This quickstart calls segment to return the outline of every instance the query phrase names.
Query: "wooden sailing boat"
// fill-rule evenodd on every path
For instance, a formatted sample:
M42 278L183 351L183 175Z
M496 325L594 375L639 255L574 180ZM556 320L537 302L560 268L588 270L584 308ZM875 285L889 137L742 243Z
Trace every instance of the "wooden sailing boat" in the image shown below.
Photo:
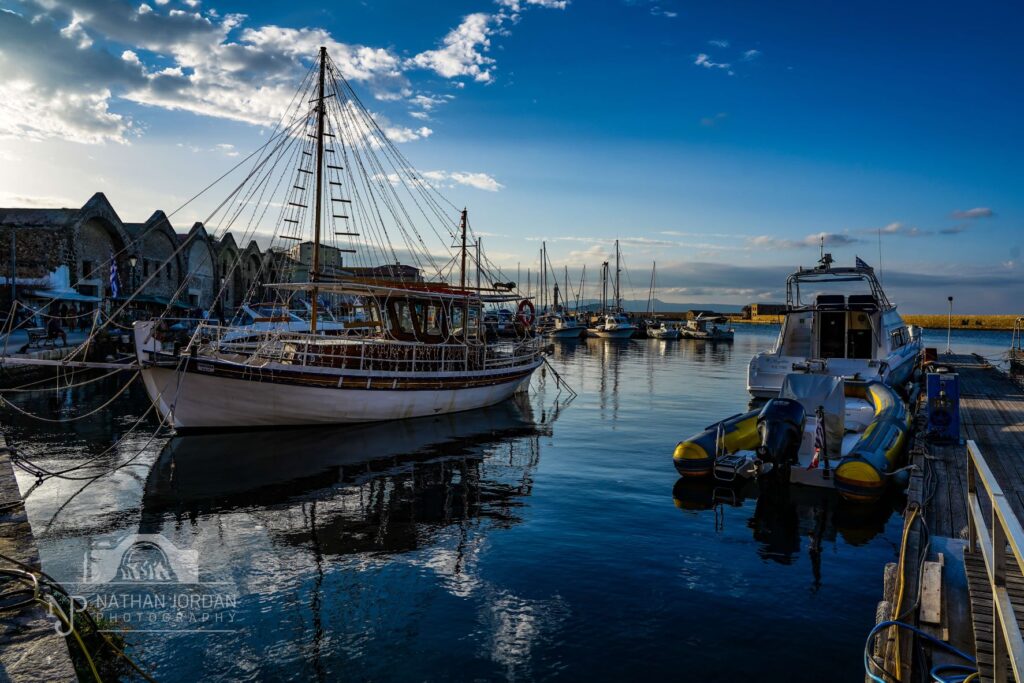
M243 350L229 341L233 328L204 321L182 349L167 348L157 320L134 324L137 359L147 391L163 417L178 429L245 427L378 421L459 412L499 403L528 385L532 373L543 362L538 339L528 332L518 338L489 342L482 323L485 304L519 300L514 283L482 282L481 257L476 255L477 287L467 285L467 211L459 212L458 224L447 223L440 195L410 166L378 126L321 47L316 84L301 92L279 156L294 160L295 172L275 235L283 239L302 239L296 233L305 219L307 178L315 181L312 260L308 282L267 284L280 299L309 295L310 313L308 332L278 327L266 330L257 341L250 335ZM403 249L420 264L435 263L410 218L417 209L439 234L439 226L458 242L447 272L438 267L432 280L409 275L395 263L398 254L391 237L399 233ZM325 277L321 266L323 229L333 222L335 233L367 251L379 250L377 263ZM357 297L367 313L363 333L348 335L328 334L320 327L322 297ZM268 152L250 174L253 183L272 187L271 171L279 162ZM258 205L259 185L253 191L237 189L233 197ZM413 197L414 208L401 205L400 187ZM360 224L374 236L358 242ZM456 262L459 266L457 284L453 282ZM340 250L361 255L360 248ZM324 92L328 76L332 92Z

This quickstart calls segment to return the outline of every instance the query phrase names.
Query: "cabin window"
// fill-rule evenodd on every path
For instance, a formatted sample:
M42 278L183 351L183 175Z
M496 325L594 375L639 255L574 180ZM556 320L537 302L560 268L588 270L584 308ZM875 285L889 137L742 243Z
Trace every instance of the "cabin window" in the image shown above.
M431 304L420 309L420 320L426 334L430 335L441 336L443 333L441 329L441 311L439 305Z
M92 279L93 275L94 263L90 260L83 260L82 265L82 274L83 279Z
M396 302L395 308L397 315L397 322L399 330L403 333L412 335L415 334L415 328L413 323L412 314L409 303L406 301Z

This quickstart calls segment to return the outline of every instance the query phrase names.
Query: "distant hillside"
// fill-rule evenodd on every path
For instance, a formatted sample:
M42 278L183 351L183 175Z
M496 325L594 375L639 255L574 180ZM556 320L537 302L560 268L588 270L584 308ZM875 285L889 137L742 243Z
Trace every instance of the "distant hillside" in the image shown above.
M666 302L655 299L655 312L680 312L693 309L708 310L723 313L741 313L742 306L733 304L711 303L686 303ZM628 300L624 299L622 303L624 309L630 312L646 312L648 308L647 300ZM595 310L600 308L600 302L588 299L581 302L581 308L588 310Z

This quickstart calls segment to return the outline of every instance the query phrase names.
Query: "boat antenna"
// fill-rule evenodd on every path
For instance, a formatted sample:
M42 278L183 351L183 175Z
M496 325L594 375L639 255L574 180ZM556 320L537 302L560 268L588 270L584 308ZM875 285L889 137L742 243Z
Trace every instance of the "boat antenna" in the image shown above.
M321 45L320 49L318 95L317 102L316 167L314 237L311 278L312 285L310 332L316 335L318 319L318 299L319 289L317 285L319 280L322 192L324 120L325 116L324 93L325 71L327 55L327 48Z
M878 247L879 251L878 264L878 278L881 286L882 280L882 231L880 227L878 230Z

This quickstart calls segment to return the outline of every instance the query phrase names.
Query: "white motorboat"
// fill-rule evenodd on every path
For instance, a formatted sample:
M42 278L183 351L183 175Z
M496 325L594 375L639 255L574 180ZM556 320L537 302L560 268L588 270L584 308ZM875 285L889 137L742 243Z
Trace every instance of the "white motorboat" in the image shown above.
M606 315L603 324L599 325L595 329L595 335L601 338L622 339L631 338L638 330L637 326L631 323L627 317L622 313L611 315Z
M688 339L694 339L712 341L732 341L734 338L734 330L730 328L719 327L717 321L723 320L723 318L718 318L699 316L694 319L687 320L685 325L681 330L682 337Z
M800 269L787 278L787 300L781 329L774 348L754 355L749 364L747 389L755 397L777 397L786 375L795 372L840 376L868 381L880 381L895 387L903 385L911 376L921 348L921 339L917 329L906 324L885 294L872 268L857 257L855 267L834 267L831 254L823 254L819 265L812 269ZM828 288L846 290L858 286L862 291L858 293L826 293L821 290ZM814 292L809 302L801 299L801 288Z
M544 316L538 321L538 330L550 338L567 340L580 338L583 331L582 326L574 319L566 316L560 313L556 313Z
M647 333L652 338L666 340L677 340L681 338L682 334L682 330L675 324L671 325L665 322L661 322L659 326L655 327L649 327Z

